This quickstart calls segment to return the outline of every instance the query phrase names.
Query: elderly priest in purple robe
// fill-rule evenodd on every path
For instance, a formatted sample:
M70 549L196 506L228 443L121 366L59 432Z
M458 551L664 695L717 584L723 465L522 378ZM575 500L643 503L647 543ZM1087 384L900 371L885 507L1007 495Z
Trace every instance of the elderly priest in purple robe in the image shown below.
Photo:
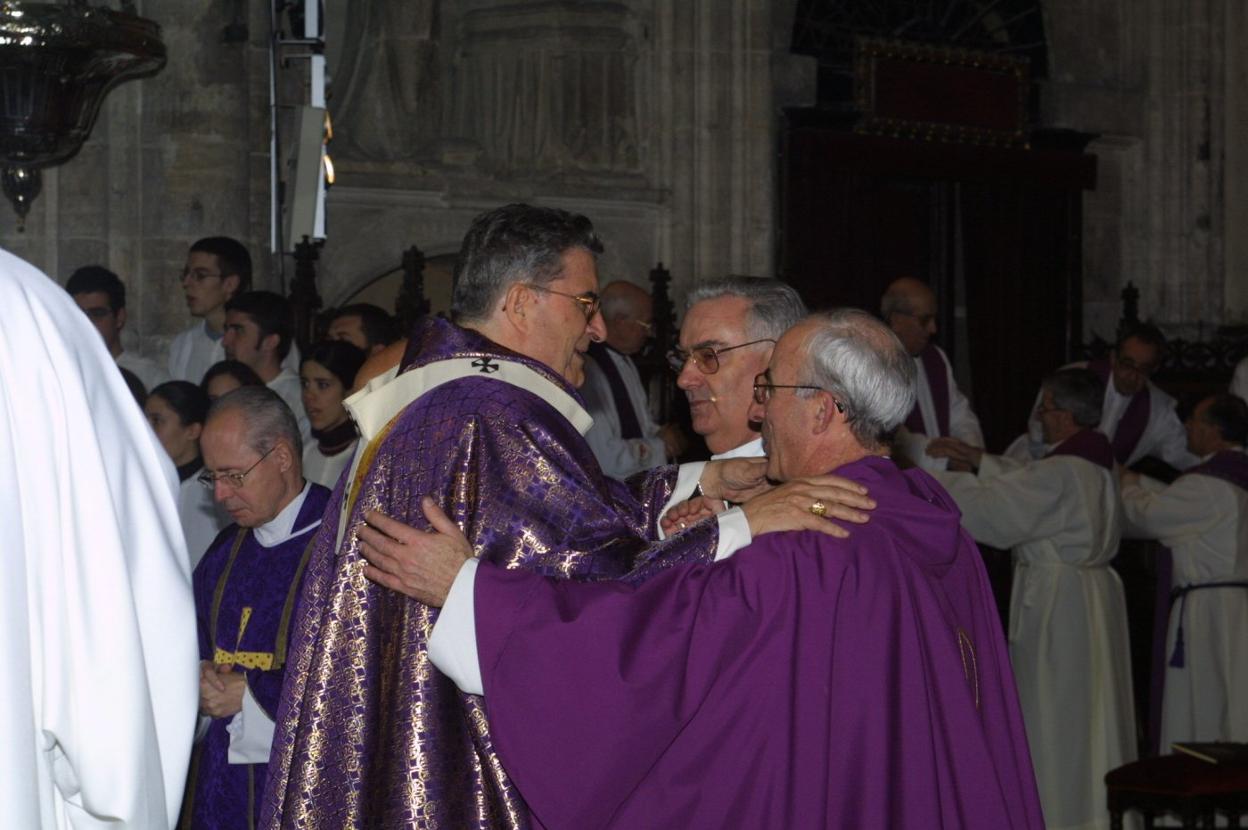
M864 488L849 482L798 482L760 494L748 506L656 543L657 515L675 486L676 468L664 467L622 483L606 478L583 436L591 423L578 394L587 346L604 335L595 258L602 247L588 219L559 210L512 204L478 216L466 235L456 268L453 307L457 324L429 317L414 329L399 373L377 379L347 403L361 431L361 449L333 499L307 571L302 611L295 625L261 827L357 827L526 828L530 811L502 767L481 698L460 693L429 661L425 643L439 612L368 580L358 548L363 517L390 527L374 510L412 526L427 527L420 501L430 495L451 514L482 561L557 578L641 580L684 561L710 561L747 543L751 535L780 527L835 527L804 511L813 499L859 501ZM708 465L699 481L706 496L731 495L726 485L762 482L760 462L739 459Z
M208 413L201 439L205 470L199 477L234 520L215 540L194 570L193 585L199 633L201 734L194 752L180 827L201 830L255 827L274 733L274 718L284 677L290 625L298 603L301 579L330 494L324 487L303 479L301 437L296 418L278 394L263 387L243 387L218 399Z
M446 538L428 536L411 576L421 601L446 605L432 635L431 658L468 693L483 694L497 755L532 812L532 826L548 828L1005 828L1043 825L1014 684L995 607L974 543L959 527L959 514L947 494L923 471L900 471L886 455L885 438L913 406L913 363L892 333L866 313L849 310L808 318L782 337L755 388L771 479L788 480L831 470L867 486L878 503L870 522L844 539L808 532L770 533L727 560L671 568L643 584L559 582L476 559L455 526L428 504L429 517ZM366 528L365 552L380 563L399 553L395 540Z

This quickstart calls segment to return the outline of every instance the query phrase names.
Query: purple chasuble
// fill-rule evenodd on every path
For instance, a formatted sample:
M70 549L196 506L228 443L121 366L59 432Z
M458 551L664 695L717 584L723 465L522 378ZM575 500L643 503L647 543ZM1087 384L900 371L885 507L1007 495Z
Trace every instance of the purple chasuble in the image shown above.
M1042 828L1043 822L1012 671L993 598L975 544L960 527L957 506L932 478L918 470L901 472L888 459L868 457L834 471L866 485L879 506L846 540L810 532L767 534L725 562L672 569L641 585L562 583L482 564L475 581L476 628L487 710L501 761L533 812L533 826L559 830L658 828Z
M608 382L621 427L621 438L629 440L643 437L642 430L623 379L617 367L610 356L610 347L602 343L592 342L589 348L588 355L600 369Z
M1115 429L1112 438L1112 447L1114 458L1120 463L1125 464L1139 443L1148 425L1151 407L1151 396L1149 387L1146 383L1143 388L1132 396ZM1103 358L1088 362L1087 368L1095 373L1107 384L1112 384L1112 372L1109 360Z
M528 828L528 810L499 762L481 698L464 695L428 661L427 640L438 611L364 579L356 532L365 510L376 509L417 528L427 527L419 500L429 494L464 531L479 558L496 565L564 579L642 579L678 564L712 559L719 535L716 523L707 521L663 542L651 542L659 513L676 483L675 467L657 468L625 484L606 477L585 440L567 418L535 393L491 377L501 360L521 363L576 399L577 391L544 365L504 349L478 334L436 318L425 318L414 331L402 371L413 371L446 360L465 358L478 369L431 389L409 404L365 447L355 482L340 481L308 567L302 607L292 636L290 678L283 690L260 827L349 827ZM340 506L349 491L347 526L341 548L336 547Z
M194 571L193 582L201 660L230 665L246 673L248 691L269 717L275 717L285 670L288 634L299 600L299 586L316 527L309 527L322 517L330 495L326 488L312 483L292 527L309 530L270 548L261 547L252 533L232 524L220 533ZM203 739L195 746L179 828L233 830L256 825L268 764L232 764L228 762L229 735L227 729L232 717L213 719Z
M1115 466L1115 452L1106 436L1095 428L1084 428L1052 448L1044 457L1049 457L1065 455L1079 457L1112 472Z
M933 402L940 435L934 437L948 436L950 432L950 398L948 382L947 366L945 360L936 346L930 343L918 356L922 363ZM926 429L916 397L916 402L905 422L906 429L915 434L926 434Z

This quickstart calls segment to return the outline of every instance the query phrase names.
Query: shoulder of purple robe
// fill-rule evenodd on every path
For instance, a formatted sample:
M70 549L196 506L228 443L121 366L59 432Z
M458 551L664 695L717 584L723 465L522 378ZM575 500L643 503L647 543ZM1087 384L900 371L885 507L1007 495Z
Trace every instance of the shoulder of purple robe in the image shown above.
M846 541L811 533L769 534L725 562L671 570L642 585L559 583L483 565L477 570L476 597L478 644L492 734L504 766L536 816L546 826L666 826L696 817L698 826L884 826L1041 827L1042 821L1013 680L996 612L974 548L945 508L916 498L898 498L898 516L938 518L926 532L918 520L897 531L895 518L876 516Z
M448 382L411 403L393 422L363 480L340 549L335 544L344 489L339 487L329 507L306 575L280 703L267 787L261 814L264 827L281 819L288 801L305 804L306 771L315 765L319 781L327 774L318 759L309 760L309 747L348 728L349 711L328 710L323 701L335 695L360 694L373 700L381 666L373 659L352 664L341 659L343 651L367 650L381 632L394 630L385 609L395 607L394 594L362 579L354 527L365 509L376 508L409 525L425 527L419 499L430 494L462 528L483 560L564 577L594 579L650 575L690 558L711 559L719 536L713 523L654 545L646 538L647 512L605 475L577 430L539 397L513 386L475 377ZM363 761L358 746L348 746L331 761L333 775L349 775L354 763ZM424 650L426 634L417 631L402 648L411 660ZM413 616L423 619L433 612L419 605Z

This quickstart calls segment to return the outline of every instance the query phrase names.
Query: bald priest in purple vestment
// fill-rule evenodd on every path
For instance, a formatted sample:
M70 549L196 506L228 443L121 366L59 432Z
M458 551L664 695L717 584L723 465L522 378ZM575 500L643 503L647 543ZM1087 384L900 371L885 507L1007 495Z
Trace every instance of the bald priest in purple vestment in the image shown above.
M453 303L457 323L428 318L411 331L408 351L397 374L377 379L347 403L362 435L357 456L333 497L308 567L279 713L261 827L529 828L529 810L499 761L489 720L479 697L463 694L429 662L426 641L439 612L392 590L402 573L366 570L359 548L363 521L426 528L421 497L431 496L455 521L482 562L563 579L624 579L635 583L685 561L710 561L747 543L751 535L780 527L833 527L804 510L812 499L862 501L860 485L799 482L759 494L750 504L660 543L655 541L658 515L677 481L676 468L665 467L625 484L606 478L583 436L591 423L576 389L583 379L584 351L603 336L596 264L600 243L588 219L559 210L514 204L481 214L470 227L457 262ZM725 485L762 483L761 464L741 459L708 466L700 481L708 497L731 495Z
M913 406L913 362L886 326L862 312L848 310L810 317L780 338L767 371L756 379L754 414L761 419L770 479L787 480L831 470L867 486L878 504L869 522L843 539L804 531L768 534L725 560L674 567L642 584L560 582L477 559L452 525L427 506L432 522L448 535L422 545L417 596L431 604L447 603L431 635L430 657L467 692L483 694L497 756L531 811L531 826L546 828L1040 828L1043 822L1013 679L995 607L974 543L959 527L959 514L948 495L923 471L900 471L886 455L885 438ZM381 562L395 553L394 541L367 530L365 554Z

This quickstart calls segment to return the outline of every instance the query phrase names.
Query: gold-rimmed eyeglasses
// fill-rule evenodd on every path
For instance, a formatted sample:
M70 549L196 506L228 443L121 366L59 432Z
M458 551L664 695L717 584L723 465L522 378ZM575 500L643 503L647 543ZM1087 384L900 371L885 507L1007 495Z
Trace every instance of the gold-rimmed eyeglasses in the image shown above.
M587 320L591 320L599 311L601 304L601 298L596 292L588 291L578 294L572 294L556 290L543 285L532 283L524 283L528 288L572 299L579 304Z
M711 375L718 371L720 363L720 355L734 350L761 343L776 343L775 339L769 338L763 338L732 346L719 349L707 346L697 347L687 352L679 348L674 348L667 353L667 360L671 369L677 373L681 372L688 361L692 360L695 366L702 374Z
M218 482L226 483L236 490L244 486L246 476L251 472L276 449L276 445L266 452L248 469L240 473L214 473L206 470L196 478L203 486L213 490Z

